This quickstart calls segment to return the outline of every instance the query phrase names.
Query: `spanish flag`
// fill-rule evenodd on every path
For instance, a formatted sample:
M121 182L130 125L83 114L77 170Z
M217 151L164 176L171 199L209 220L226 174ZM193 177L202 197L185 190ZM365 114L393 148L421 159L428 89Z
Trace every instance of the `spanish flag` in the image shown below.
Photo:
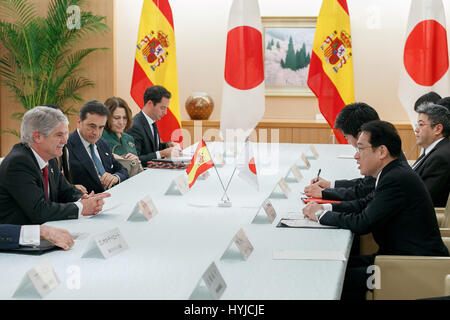
M317 97L319 102L319 109L331 127L334 128L335 121L336 117L344 106L354 102L353 58L352 53L352 46L349 13L346 0L324 0L317 21L315 36L309 70L307 83L309 87ZM346 140L338 130L333 129L335 136L340 143L347 143Z
M214 163L208 150L206 144L203 139L198 143L198 145L191 161L186 170L188 177L189 188L191 188L195 182L198 176L214 166Z
M181 127L176 58L175 38L172 12L168 0L144 0L142 9L136 48L134 68L131 89L131 96L142 110L144 104L143 97L146 88L155 85L161 85L171 92L170 104L167 113L161 120L157 121L158 130L162 141L174 141L181 142L182 138Z

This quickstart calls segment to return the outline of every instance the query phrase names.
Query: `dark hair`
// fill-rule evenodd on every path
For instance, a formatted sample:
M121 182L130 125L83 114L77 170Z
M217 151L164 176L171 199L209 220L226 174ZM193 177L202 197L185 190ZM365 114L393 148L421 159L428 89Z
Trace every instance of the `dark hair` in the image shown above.
M152 103L156 105L157 103L161 102L162 98L164 97L168 99L172 98L171 97L171 94L167 89L163 87L158 85L154 85L154 86L147 88L145 91L143 99L144 99L144 106L148 101L152 101Z
M414 109L417 113L417 108L421 105L425 103L427 104L430 103L435 103L442 98L441 97L441 96L435 92L433 91L430 92L423 95L417 99L414 106Z
M369 141L373 148L378 147L382 145L386 146L391 156L395 158L399 158L402 153L402 146L401 139L395 127L391 123L384 121L379 120L375 120L364 124L361 128L361 131L366 132L370 134Z
M109 115L109 111L104 104L96 100L90 100L84 104L79 113L79 116L82 122L83 121L87 118L87 113L93 114L97 114L99 115L108 117Z
M449 111L450 113L450 97L445 97L436 102L436 104L440 105L447 108Z
M110 123L112 119L112 116L115 110L120 107L125 109L126 115L128 120L125 128L124 131L130 129L132 121L132 114L130 109L127 103L122 98L118 97L110 97L104 102L105 106L109 109L110 115L107 122L105 126L105 130L109 132L111 131L111 128Z
M379 116L375 109L365 103L359 102L357 103L349 104L343 108L337 116L335 122L335 129L341 130L345 134L349 134L356 138L358 134L361 130L361 126L365 123L375 120L379 120Z
M430 122L431 127L433 127L440 123L443 127L442 132L443 137L448 137L450 134L450 111L443 106L435 104L429 104L427 105L422 105L418 107L417 111L419 114L423 114L427 115Z

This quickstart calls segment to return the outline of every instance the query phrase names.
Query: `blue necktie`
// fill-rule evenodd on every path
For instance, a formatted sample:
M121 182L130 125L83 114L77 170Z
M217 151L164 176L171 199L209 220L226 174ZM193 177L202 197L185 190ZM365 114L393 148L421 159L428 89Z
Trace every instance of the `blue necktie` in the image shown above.
M92 158L93 161L99 173L100 177L105 173L105 170L103 166L101 161L100 160L96 155L94 149L94 144L90 144L89 146Z

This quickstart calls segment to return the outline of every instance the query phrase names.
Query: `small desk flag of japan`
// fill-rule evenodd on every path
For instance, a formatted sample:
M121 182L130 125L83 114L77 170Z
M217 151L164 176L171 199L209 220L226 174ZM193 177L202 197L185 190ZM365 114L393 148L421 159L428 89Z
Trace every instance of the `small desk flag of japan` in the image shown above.
M259 191L259 187L257 175L255 159L252 148L249 142L250 141L246 141L244 148L240 154L237 160L237 164L238 176L253 186Z
M407 113L412 125L417 121L417 115L414 111L414 105L417 99L424 94L429 92L434 91L443 96L448 96L450 91L449 62L446 27L445 14L444 8L441 0L412 0L410 9L402 62L400 73L399 89L398 93L400 101Z
M193 186L197 178L203 173L214 166L214 163L208 150L206 144L203 139L199 143L189 165L186 170L188 177L189 189Z
M220 130L225 141L237 138L238 143L242 144L261 119L265 110L263 52L261 19L257 0L234 0L232 4L229 17L226 52L223 93L222 100Z

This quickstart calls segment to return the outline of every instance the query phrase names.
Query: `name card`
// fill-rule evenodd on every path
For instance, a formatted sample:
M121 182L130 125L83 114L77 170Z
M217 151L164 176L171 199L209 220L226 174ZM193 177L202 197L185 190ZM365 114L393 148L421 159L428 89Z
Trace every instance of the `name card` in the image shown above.
M312 153L314 158L317 159L319 158L319 154L316 149L313 145L310 145L309 148Z
M60 281L55 272L51 264L48 260L44 260L28 271L23 278L20 285L14 293L13 297L18 297L25 296L33 298L37 296L41 298L45 297L47 295L59 285Z
M246 261L253 251L254 248L245 233L243 229L241 228L236 234L233 238L233 241L243 256Z
M304 153L302 153L301 158L302 160L305 164L307 169L308 169L312 166L311 165L309 161Z
M300 182L303 178L303 176L300 169L299 169L297 165L294 164L290 169L286 177L289 177L291 173L293 174L297 182Z
M276 216L277 216L276 211L269 199L266 199L262 204L256 215L254 219L255 220L261 208L262 207L268 218L271 223L275 220Z
M100 253L101 256L106 259L118 254L128 249L129 248L122 235L119 229L117 228L106 232L96 236L89 242L87 247L82 257L89 257L97 255Z
M187 179L185 173L181 175L177 176L171 183L168 189L165 194L166 195L182 195L186 194L189 190L189 187Z
M141 221L145 220L148 221L153 217L158 214L158 211L153 202L150 196L146 196L146 197L138 201L133 209L132 213L130 215L127 220L130 221Z
M223 294L226 288L226 284L215 263L213 261L212 263L205 272L202 277L202 279L206 285L207 288L212 297L216 300L220 298Z
M289 193L291 192L291 190L286 182L284 178L281 178L278 183L278 185L281 189L286 197L288 197Z

